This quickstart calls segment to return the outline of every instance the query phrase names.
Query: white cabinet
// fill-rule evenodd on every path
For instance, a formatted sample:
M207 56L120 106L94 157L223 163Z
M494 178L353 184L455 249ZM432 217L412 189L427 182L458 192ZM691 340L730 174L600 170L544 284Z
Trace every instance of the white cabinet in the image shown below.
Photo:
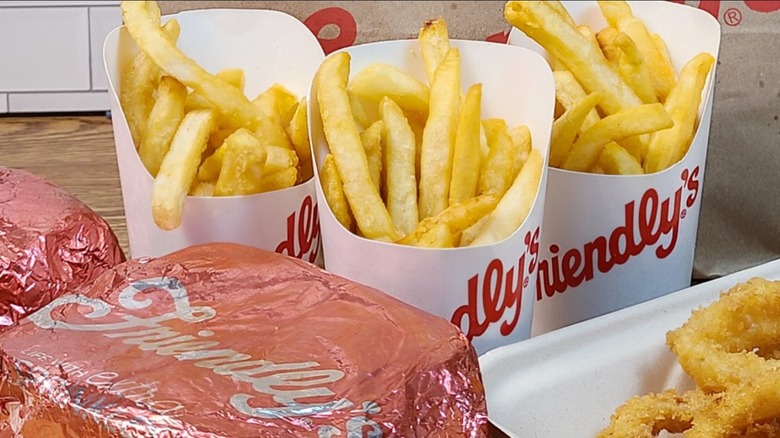
M108 110L107 82L103 66L102 47L106 35L113 29L122 24L118 1L12 1L0 3L0 113L101 111Z

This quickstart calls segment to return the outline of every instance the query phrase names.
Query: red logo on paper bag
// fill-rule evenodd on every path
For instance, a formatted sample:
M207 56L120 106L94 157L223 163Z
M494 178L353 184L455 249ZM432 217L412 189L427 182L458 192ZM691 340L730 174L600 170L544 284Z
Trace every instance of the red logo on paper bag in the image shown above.
M602 273L607 273L616 265L625 264L629 259L642 253L646 248L657 244L662 237L671 236L666 245L662 243L655 248L656 258L664 259L674 251L678 239L679 221L687 216L687 208L691 208L695 203L699 192L699 166L692 170L686 169L681 173L682 184L671 197L661 200L657 190L650 188L642 196L637 207L636 201L631 201L624 206L624 224L617 227L607 236L600 236L585 244L583 248L570 248L560 256L561 250L557 244L550 245L551 260L540 260L537 282L537 300L563 293L570 287L575 287L594 278L596 269ZM684 190L687 195L684 209L682 204Z
M328 7L315 12L304 20L304 25L306 25L318 39L326 55L334 51L351 45L355 42L357 35L357 24L352 14L347 10L337 7ZM325 27L331 25L337 27L339 32L337 36L333 38L327 38L319 35Z
M507 336L512 333L520 318L523 291L530 281L530 277L536 270L540 228L538 227L533 232L529 231L525 236L524 241L526 249L518 259L516 264L505 271L505 267L500 259L494 259L489 263L481 277L477 274L470 278L467 283L468 293L468 302L457 309L451 318L451 322L460 328L469 340L481 335L486 331L489 326L502 320L508 310L514 308L513 313L500 326L500 335ZM463 331L463 322L465 316L469 328Z
M308 261L312 263L316 260L319 249L319 244L320 228L318 214L318 206L313 201L311 196L306 196L298 213L294 212L287 218L287 228L286 239L276 247L275 252Z

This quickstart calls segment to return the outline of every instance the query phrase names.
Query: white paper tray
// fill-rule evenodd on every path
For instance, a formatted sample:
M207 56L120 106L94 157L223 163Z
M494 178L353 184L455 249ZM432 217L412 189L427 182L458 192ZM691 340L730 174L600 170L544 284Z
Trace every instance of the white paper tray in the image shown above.
M510 437L535 438L592 438L607 425L614 409L632 396L673 388L684 390L692 388L693 383L680 367L665 343L665 333L685 323L692 310L715 300L721 292L736 284L754 277L762 277L773 280L780 279L780 260L771 262L711 281L650 301L511 345L490 351L479 358L486 390L489 416L492 423Z

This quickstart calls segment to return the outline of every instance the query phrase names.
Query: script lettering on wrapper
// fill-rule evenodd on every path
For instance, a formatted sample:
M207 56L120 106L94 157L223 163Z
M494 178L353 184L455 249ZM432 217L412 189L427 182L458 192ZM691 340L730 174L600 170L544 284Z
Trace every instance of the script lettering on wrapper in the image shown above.
M563 252L558 244L552 244L549 249L552 256L549 260L541 260L539 264L539 274L537 280L537 300L553 297L557 293L563 293L570 287L576 287L585 282L592 280L598 272L605 274L611 271L614 266L624 264L650 247L655 246L655 255L659 260L668 257L675 249L678 238L680 221L687 217L687 208L692 208L698 197L700 183L699 178L700 171L698 166L692 170L686 169L681 172L682 184L671 196L661 200L658 191L652 188L645 191L638 203L633 200L624 205L624 221L607 236L599 236L587 243L581 248L570 248ZM658 244L661 238L667 236L669 241Z
M155 289L165 291L173 300L174 310L160 315L144 318L122 313L120 322L109 322L90 324L69 322L54 318L65 314L60 307L74 304L87 307L92 310L82 316L88 319L100 319L110 316L113 309L107 302L79 295L69 295L58 298L30 317L31 321L40 328L84 332L92 332L161 356L171 356L182 362L188 362L196 367L209 369L215 374L231 380L249 383L255 394L233 394L228 403L237 411L252 417L271 419L283 417L306 417L352 408L354 403L344 398L338 398L327 386L343 378L345 374L340 370L323 368L317 361L274 363L228 348L221 348L219 341L204 340L217 335L201 324L216 317L217 313L211 306L191 306L186 288L178 279L170 277L158 277L133 282L119 293L119 305L126 310L142 309L153 305L151 298L138 300L139 292ZM145 404L162 414L170 414L185 407L181 403L170 401L153 401L158 389L152 384L119 379L119 374L111 371L100 371L86 378L87 383ZM349 413L354 414L345 423L347 431L369 427L377 433L371 436L382 437L382 429L365 416L379 411L379 406L372 402L363 402L363 407ZM196 334L183 334L161 323L177 320L193 324L200 323ZM53 356L31 350L27 355L34 358L52 360ZM314 403L305 401L330 396L333 401ZM269 396L276 406L260 406ZM69 394L76 403L80 399L81 393ZM340 430L333 426L332 435L341 435Z
M319 251L320 227L318 213L318 205L313 201L311 196L306 196L302 203L298 213L293 212L287 219L287 230L285 240L278 244L275 250L277 253L304 260L312 263L316 260Z
M502 261L497 258L492 260L488 265L481 276L477 274L467 280L467 303L457 308L451 319L452 323L460 328L469 340L481 335L493 324L504 320L500 327L501 336L507 336L511 334L519 321L522 305L522 295L536 269L539 244L540 227L534 230L527 232L524 238L525 249L518 259L515 265L510 267L506 270ZM505 313L513 308L511 314L505 319ZM467 329L463 328L464 318L467 323Z

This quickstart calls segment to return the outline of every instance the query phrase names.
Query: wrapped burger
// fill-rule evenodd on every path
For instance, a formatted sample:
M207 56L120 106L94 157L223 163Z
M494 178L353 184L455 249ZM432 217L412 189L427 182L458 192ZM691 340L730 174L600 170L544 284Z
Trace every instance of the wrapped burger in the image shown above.
M0 167L0 330L5 329L64 293L69 292L92 280L106 270L124 261L125 257L114 234L106 222L87 206L66 192L43 178L22 170Z
M422 312L378 291L328 273L308 263L255 248L225 243L195 246L155 259L131 260L110 270L80 292L60 297L0 337L0 367L5 383L0 392L8 417L0 429L28 437L247 437L346 437L485 436L488 430L485 398L475 350L458 329L445 320Z

